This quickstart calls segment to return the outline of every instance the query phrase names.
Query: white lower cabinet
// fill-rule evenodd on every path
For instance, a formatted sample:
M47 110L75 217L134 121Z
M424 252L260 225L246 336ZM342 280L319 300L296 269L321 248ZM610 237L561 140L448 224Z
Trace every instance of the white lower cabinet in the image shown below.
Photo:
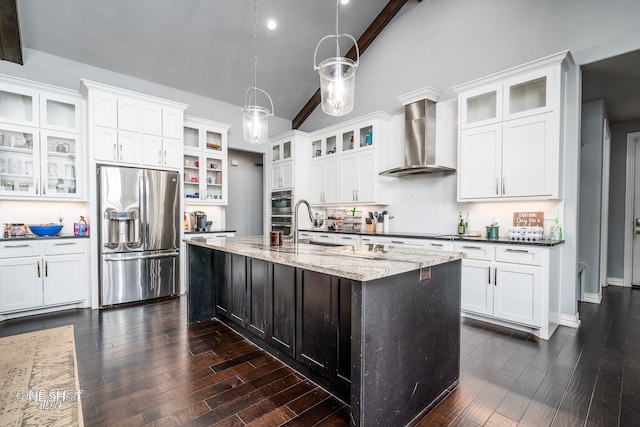
M24 240L0 243L0 313L7 313L80 302L85 301L87 278L86 270L87 260L86 252L87 248L85 239L65 239L53 240L43 241L32 241Z
M517 245L470 244L466 242L455 242L454 251L464 252L467 256L462 260L461 287L461 308L464 315L481 315L483 320L511 323L531 328L535 334L545 339L549 338L559 323L559 275L558 260L560 259L558 247L536 247Z

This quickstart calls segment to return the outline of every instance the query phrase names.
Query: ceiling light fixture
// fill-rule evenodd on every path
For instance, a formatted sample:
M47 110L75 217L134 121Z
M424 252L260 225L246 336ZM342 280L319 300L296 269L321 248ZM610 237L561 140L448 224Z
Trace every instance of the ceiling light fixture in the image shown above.
M322 110L329 115L340 116L347 114L352 111L354 105L355 89L355 73L359 63L359 50L356 39L348 34L339 34L338 25L338 15L340 0L335 0L336 4L336 34L326 36L321 39L316 47L314 55L314 69L319 71L321 91L321 100ZM316 66L316 59L318 48L322 42L329 38L335 38L336 42L336 57L326 59ZM340 56L339 41L340 37L346 37L352 39L355 46L357 56L355 61L349 58Z
M277 23L274 19L270 19L267 23L267 28L270 30L275 30L277 27Z
M258 144L266 142L268 138L268 117L274 115L274 109L272 100L268 93L257 87L257 0L254 0L254 86L249 88L245 95L245 105L242 111L243 120L244 140L249 143L254 144ZM257 105L257 100L258 92L263 93L268 99L271 106L271 109Z

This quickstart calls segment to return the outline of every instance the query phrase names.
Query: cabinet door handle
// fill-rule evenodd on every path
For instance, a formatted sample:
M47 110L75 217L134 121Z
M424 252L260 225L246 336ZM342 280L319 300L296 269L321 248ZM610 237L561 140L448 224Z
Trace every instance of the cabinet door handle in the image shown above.
M504 195L506 194L505 189L505 179L507 179L503 177L502 180L502 194Z
M121 143L119 147L120 153L119 160L122 160L123 148L122 144Z
M436 244L432 243L431 246L434 247L443 247L443 245L441 244Z
M529 251L528 250L518 249L512 249L508 248L507 247L506 252L524 253L529 253Z
M46 184L44 180L42 182L42 194L45 195L46 195Z
M343 236L342 239L345 240L352 240L352 237L348 236Z
M491 269L489 266L487 270L488 272L488 284L491 285Z
M167 157L166 149L164 152L164 156L163 165L167 166L166 165L166 161Z
M392 240L391 243L400 244L405 244L405 242L401 241L396 241Z
M114 160L118 160L117 153L117 144L114 143L113 146L113 158Z
M45 277L48 277L48 261L45 261Z
M61 246L74 245L78 244L75 242L65 242L63 243L54 243L54 246Z
M37 270L38 278L42 277L41 276L40 267L40 261L37 261Z
M496 195L499 195L499 178L496 178Z
M355 192L356 190L356 201L359 201L359 190L356 189Z
M162 154L162 150L159 150L159 164L162 164L163 162Z
M463 249L470 249L481 250L482 248L478 246L462 246Z
M28 247L31 245L27 244L22 244L18 245L7 245L4 247L9 248L17 248Z
M35 194L38 195L39 195L39 183L36 182L35 187Z
M494 270L494 286L497 286L497 267L495 267Z

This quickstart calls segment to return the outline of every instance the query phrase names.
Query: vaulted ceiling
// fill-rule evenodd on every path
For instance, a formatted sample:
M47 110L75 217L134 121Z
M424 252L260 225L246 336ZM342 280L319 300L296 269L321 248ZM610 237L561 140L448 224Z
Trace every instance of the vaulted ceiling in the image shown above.
M17 0L23 47L32 49L183 90L237 105L243 105L246 89L253 85L254 78L253 1L247 0ZM314 50L320 39L336 31L335 0L258 0L257 66L257 85L273 98L276 116L292 120L312 97L319 86L319 78L313 68ZM404 4L407 0L353 0L339 8L339 33L348 33L358 39L366 30L388 3ZM335 54L335 43L324 41L318 52L318 62ZM276 19L278 26L273 32L266 28L267 19ZM345 55L351 46L341 40L341 54Z

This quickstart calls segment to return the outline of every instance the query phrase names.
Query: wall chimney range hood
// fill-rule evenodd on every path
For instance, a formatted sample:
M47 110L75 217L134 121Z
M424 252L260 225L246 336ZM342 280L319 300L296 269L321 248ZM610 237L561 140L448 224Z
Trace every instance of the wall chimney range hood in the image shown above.
M404 166L391 169L381 172L381 176L399 177L435 173L455 173L455 168L442 165L437 162L436 125L436 102L440 94L438 90L428 87L401 96L397 98L405 107L404 148Z

